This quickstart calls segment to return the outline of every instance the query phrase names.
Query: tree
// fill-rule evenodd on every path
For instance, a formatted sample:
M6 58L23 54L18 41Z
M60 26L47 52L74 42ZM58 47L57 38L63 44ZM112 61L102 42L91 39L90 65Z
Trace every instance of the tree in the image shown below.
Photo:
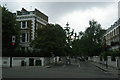
M9 53L13 53L14 50L18 47L19 41L19 30L20 30L18 26L19 25L16 21L16 15L9 11L4 7L2 7L2 46L3 56L13 56ZM12 44L12 37L13 35L16 36L16 41L14 47Z
M66 37L66 44L67 42L66 46L65 50L66 48L66 56L70 56L72 52L72 43L73 41L72 36L74 36L74 28L71 32L70 29L71 28L67 26L69 26L68 21L65 28L66 29L64 29ZM76 37L76 32L75 35Z
M102 37L105 32L105 30L101 28L101 25L97 23L99 22L93 20L89 21L90 28L89 26L87 29L83 32L85 33L81 32L78 34L83 35L80 37L82 38L78 40L73 42L73 49L74 51L78 51L78 53L76 54L83 56L88 56L99 55L103 50Z
M42 55L43 56L51 56L53 53L55 56L59 56L64 55L65 51L64 49L66 44L66 40L65 33L63 29L60 25L56 24L55 25L53 24L49 24L43 27L38 29L37 32L37 38L36 36L35 40L32 41L31 44L34 50L35 51Z

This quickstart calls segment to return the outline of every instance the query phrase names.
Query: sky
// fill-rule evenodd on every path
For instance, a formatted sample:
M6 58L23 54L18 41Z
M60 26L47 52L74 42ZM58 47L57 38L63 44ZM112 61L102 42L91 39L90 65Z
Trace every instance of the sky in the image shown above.
M85 31L86 28L89 27L89 20L95 19L94 20L98 21L98 23L100 23L102 28L105 29L109 28L118 18L118 1L112 1L106 0L106 2L102 1L102 0L99 2L94 0L84 1L83 0L79 1L73 0L75 1L61 1L63 2L56 1L50 2L46 1L46 2L34 0L34 1L15 0L9 1L8 0L4 1L2 0L0 3L2 6L6 4L6 6L10 11L15 12L18 10L20 10L24 7L25 9L30 10L30 11L35 9L36 8L45 14L49 17L49 23L58 24L62 26L63 28L66 27L66 23L68 22L71 29L71 30L74 29L77 33L81 31Z

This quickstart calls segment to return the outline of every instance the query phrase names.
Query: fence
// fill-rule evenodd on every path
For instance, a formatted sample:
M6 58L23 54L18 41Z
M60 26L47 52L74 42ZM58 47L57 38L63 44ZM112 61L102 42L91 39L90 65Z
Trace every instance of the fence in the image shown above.
M11 61L12 59L12 67L23 66L44 66L49 64L50 62L49 58L47 57L12 57ZM1 60L2 64L2 67L10 67L10 57L2 57L2 62Z

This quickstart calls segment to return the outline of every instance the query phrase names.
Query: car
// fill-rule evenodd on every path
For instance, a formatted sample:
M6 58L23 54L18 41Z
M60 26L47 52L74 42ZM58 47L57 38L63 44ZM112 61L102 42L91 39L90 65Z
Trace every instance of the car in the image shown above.
M85 59L83 58L78 58L79 61L85 61Z

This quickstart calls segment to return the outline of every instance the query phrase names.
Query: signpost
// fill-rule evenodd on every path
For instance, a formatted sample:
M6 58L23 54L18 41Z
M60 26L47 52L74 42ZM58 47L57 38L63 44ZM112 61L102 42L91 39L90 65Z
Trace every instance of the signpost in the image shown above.
M15 36L13 34L12 39L12 44L11 44L13 47L14 49L15 43ZM12 55L10 58L10 69L12 66Z
M15 45L15 36L12 36L12 45Z

